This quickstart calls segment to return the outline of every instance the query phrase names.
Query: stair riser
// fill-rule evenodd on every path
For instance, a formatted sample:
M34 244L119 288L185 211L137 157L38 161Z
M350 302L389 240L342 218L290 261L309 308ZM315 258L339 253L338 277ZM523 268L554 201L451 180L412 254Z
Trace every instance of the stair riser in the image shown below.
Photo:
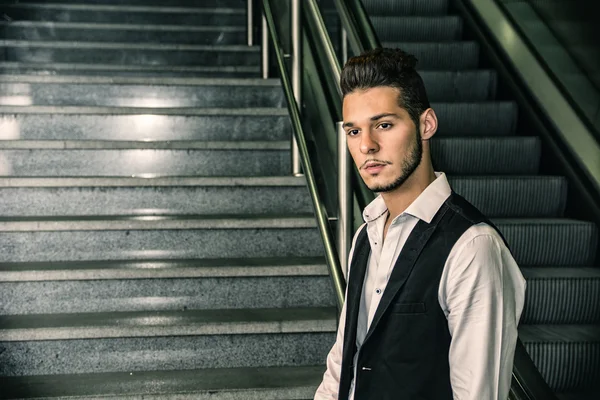
M94 47L37 47L33 44L26 46L0 46L1 56L0 61L39 63L76 63L134 65L180 65L215 66L228 65L251 66L258 65L260 61L260 56L258 52L239 49L235 50L224 50L207 48L190 50L186 49L179 49L175 46L165 49L129 49Z
M10 26L0 27L0 32L4 39L23 40L77 41L110 42L135 43L158 43L218 45L228 45L232 44L239 45L245 44L247 34L244 29L238 28L222 31L214 30L208 31L186 30L148 30L126 29L121 28L113 29L96 28L92 29L63 27L56 27L36 26Z
M458 16L434 17L410 17L406 18L388 17L376 17L371 17L372 23L380 41L414 41L433 42L456 41L462 38L463 25L461 20Z
M6 216L125 215L145 213L203 214L269 213L312 213L312 206L305 187L208 187L112 187L0 188L0 201ZM538 217L560 217L564 211L564 196L566 192L566 182L561 179L552 180L514 179L509 180L495 179L473 181L465 178L450 178L450 183L454 190L465 197L485 214L491 217L521 216ZM494 201L500 197L508 201Z
M150 6L186 7L194 7L200 5L204 8L214 8L218 7L223 8L244 8L246 5L244 0L204 0L200 1L196 0L44 0L43 4L83 4L106 5ZM32 3L40 3L40 0L11 0L3 2L6 4L17 3L25 4Z
M587 278L555 278L541 279L527 279L527 286L525 307L523 312L522 323L531 324L600 324L600 279Z
M443 15L447 13L449 9L449 4L448 0L440 0L422 1L418 0L400 1L367 0L362 0L369 15Z
M417 66L417 70L440 70L442 69L453 70L474 69L478 67L480 50L477 44L473 42L437 43L423 45L419 43L403 42L382 42L383 47L399 48L416 57L418 61Z
M0 188L0 202L5 216L27 216L108 215L165 214L263 214L288 214L312 212L312 203L305 187L238 187L85 187L63 188Z
M4 350L0 355L0 375L9 376L125 371L130 372L141 371L264 366L293 366L322 364L335 339L335 333L308 333L304 334L257 334L161 337L151 338L135 338L45 341L35 342L0 342L0 349Z
M260 68L255 66L234 68L235 67L223 67L200 71L163 68L146 68L142 69L112 68L88 64L73 64L72 66L58 67L48 64L42 64L34 65L29 64L25 65L0 65L0 74L36 75L83 76L106 76L143 77L147 76L156 77L187 77L196 78L200 76L207 78L258 78L260 75Z
M220 85L212 86L206 85L198 86L134 85L78 84L58 83L54 84L34 83L0 83L0 105L44 105L67 106L97 106L150 107L154 108L171 107L229 107L233 108L256 107L282 107L286 105L281 87L275 86L246 86Z
M149 150L71 150L67 151L55 150L0 150L0 175L7 176L120 176L165 175L188 176L280 176L288 174L291 170L290 150L284 150Z
M131 11L117 7L110 10L69 9L63 8L38 8L15 5L4 6L4 13L14 20L50 21L59 22L119 23L158 25L223 26L230 26L234 25L243 26L246 22L245 10L241 8L223 13L211 12L175 12L157 9L149 11Z
M438 117L439 125L436 138L447 135L475 135L498 136L510 135L514 134L517 120L517 104L510 102L496 102L492 103L432 103L431 105Z
M164 150L142 149L94 150L0 150L0 176L127 176L145 174L191 176L261 176L286 175L291 170L289 150L223 150L219 149L197 150ZM452 174L520 174L529 175L537 173L539 161L540 145L539 141L518 140L497 142L493 141L468 141L464 143L453 140L440 139L432 145L432 156L436 169Z
M498 179L490 176L483 179L455 178L449 177L449 182L454 191L463 196L488 217L562 217L565 208L567 188L567 182L563 179L529 179L525 178L505 179Z
M113 280L0 283L0 314L5 315L132 311L204 309L251 308L307 307L336 306L329 276L315 277L250 277L174 279Z
M525 346L533 361L549 386L555 391L582 390L595 384L600 378L600 341L584 343L524 343Z
M235 116L184 116L162 115L92 115L30 114L4 115L0 114L0 139L66 139L83 140L88 139L111 140L187 140L191 139L200 140L232 141L245 140L289 140L291 133L288 116L253 116L249 115Z
M507 223L501 222L496 225L503 234L507 241L516 260L519 265L538 266L558 265L565 266L590 266L594 261L598 237L597 227L593 223L545 224L538 225L523 223Z
M316 229L286 228L288 229L218 229L172 230L93 231L31 232L0 232L1 251L0 262L39 261L93 260L145 259L153 258L176 259L188 258L256 257L321 256L323 252L321 240Z
M431 155L434 166L437 170L443 171L449 174L465 175L480 174L534 175L538 173L541 151L541 143L538 138L532 137L530 138L510 138L510 140L494 139L446 139L440 138L431 141Z

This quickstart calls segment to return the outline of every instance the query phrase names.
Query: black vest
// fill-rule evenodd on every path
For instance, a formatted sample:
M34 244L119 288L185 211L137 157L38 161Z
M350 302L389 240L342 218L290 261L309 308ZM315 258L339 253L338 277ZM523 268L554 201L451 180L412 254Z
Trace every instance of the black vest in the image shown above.
M452 193L436 214L430 224L420 220L412 231L397 260L357 359L357 373L354 400L453 400L450 381L448 356L451 337L446 318L438 302L438 290L444 265L452 248L463 233L476 223L485 222L496 228L478 210L459 195ZM353 362L356 351L357 320L370 247L365 226L357 238L350 271L346 304L346 319L339 393L339 400L348 399L354 369Z

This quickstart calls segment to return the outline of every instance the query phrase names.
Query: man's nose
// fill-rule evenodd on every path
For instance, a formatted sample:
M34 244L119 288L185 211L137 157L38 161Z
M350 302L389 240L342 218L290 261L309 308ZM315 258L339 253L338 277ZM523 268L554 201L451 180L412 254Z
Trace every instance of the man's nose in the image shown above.
M373 138L370 132L365 133L367 134L362 135L360 147L361 152L365 154L369 154L378 151L379 147L378 144Z

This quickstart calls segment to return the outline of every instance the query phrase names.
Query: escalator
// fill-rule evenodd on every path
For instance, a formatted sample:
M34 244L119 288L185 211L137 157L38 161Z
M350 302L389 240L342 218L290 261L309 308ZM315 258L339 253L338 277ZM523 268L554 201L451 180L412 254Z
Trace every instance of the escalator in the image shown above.
M378 0L361 0L382 47L398 48L415 55L433 107L439 117L439 130L431 144L435 170L445 171L454 190L464 196L494 221L506 237L527 281L526 302L519 331L520 339L543 378L560 399L599 399L600 353L600 271L598 267L598 227L591 206L582 202L571 176L561 170L544 133L532 120L531 110L525 110L518 101L504 75L497 69L487 43L483 43L465 16L464 2L447 0L410 1ZM331 17L328 22L330 33L338 34L340 23Z

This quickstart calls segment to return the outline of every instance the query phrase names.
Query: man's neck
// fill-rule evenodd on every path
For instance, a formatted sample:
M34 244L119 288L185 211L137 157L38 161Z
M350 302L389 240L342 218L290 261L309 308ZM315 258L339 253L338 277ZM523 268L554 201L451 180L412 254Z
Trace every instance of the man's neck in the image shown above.
M386 227L399 215L403 213L419 196L436 178L433 167L429 166L424 168L418 167L403 184L392 192L382 193L382 197L389 212Z

